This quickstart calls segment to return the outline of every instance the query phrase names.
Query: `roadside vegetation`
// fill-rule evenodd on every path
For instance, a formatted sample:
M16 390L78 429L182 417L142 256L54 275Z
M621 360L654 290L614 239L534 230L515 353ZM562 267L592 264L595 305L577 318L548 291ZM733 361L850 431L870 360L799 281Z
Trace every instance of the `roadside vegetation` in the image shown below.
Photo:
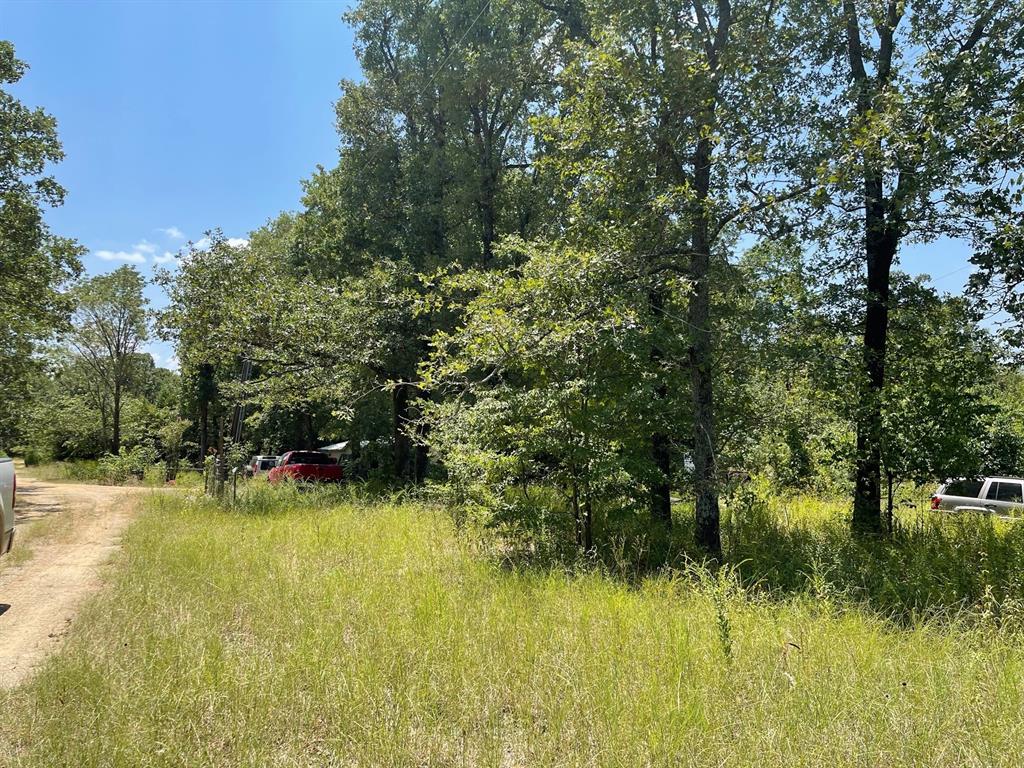
M178 470L173 479L168 480L167 467L163 462L151 463L141 463L131 458L109 456L106 460L75 460L29 465L27 470L33 478L49 482L66 482L95 483L113 485L142 485L152 487L166 486L172 484L177 487L195 488L203 486L203 472L198 469Z
M231 512L202 497L156 496L127 535L108 590L81 615L64 649L25 687L2 695L0 750L6 763L21 765L522 765L875 765L1014 766L1024 742L1020 721L1024 683L1020 566L1019 529L998 530L988 520L931 520L886 546L907 566L888 585L856 571L874 555L841 561L859 550L841 519L803 504L803 521L746 531L757 543L736 551L757 580L730 566L714 573L694 565L635 578L606 566L521 567L502 557L492 538L457 528L443 510L418 503L361 503L326 494L276 492L276 499L255 495ZM772 549L782 541L825 559L801 575L794 560ZM928 573L937 593L921 592L917 577ZM921 598L930 611L906 610Z

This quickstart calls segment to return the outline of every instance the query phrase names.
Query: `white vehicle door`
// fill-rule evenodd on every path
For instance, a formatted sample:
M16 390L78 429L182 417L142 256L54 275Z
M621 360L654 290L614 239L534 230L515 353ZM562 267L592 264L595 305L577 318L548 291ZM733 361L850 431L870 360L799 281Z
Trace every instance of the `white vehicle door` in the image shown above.
M1019 480L994 480L990 483L985 502L985 506L998 514L1009 515L1020 512L1024 505L1024 486Z
M14 508L16 480L12 461L7 458L0 458L0 554L5 554L11 547L14 531Z

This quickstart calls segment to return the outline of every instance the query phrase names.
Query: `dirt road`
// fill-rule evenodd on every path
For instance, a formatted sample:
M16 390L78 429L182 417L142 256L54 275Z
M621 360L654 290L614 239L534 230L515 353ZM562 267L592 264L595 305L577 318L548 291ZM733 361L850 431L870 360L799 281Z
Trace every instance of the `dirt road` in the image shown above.
M0 687L11 687L25 679L39 662L57 648L85 598L101 586L100 568L119 546L121 533L136 511L139 493L147 493L146 489L77 484L47 483L27 478L22 474L18 478L15 548L30 546L32 556L20 563L15 560L2 564L0 575Z

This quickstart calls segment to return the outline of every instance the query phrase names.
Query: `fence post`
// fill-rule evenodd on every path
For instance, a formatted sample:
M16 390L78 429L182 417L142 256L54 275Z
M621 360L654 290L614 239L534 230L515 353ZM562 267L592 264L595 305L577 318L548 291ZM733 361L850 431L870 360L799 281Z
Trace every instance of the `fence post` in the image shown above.
M214 480L215 494L217 498L222 498L224 494L224 461L223 456L218 454L215 460L214 469Z
M215 495L216 487L216 483L215 460L213 456L206 456L203 460L203 465L204 487L206 494L211 496Z

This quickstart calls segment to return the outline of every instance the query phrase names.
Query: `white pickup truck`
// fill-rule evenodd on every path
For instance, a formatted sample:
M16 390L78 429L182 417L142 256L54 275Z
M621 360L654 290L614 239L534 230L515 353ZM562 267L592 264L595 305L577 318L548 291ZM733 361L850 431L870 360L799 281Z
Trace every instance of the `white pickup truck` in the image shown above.
M10 551L14 536L14 507L16 492L16 479L13 461L8 458L0 457L0 515L2 526L2 538L0 538L0 554L5 554Z

